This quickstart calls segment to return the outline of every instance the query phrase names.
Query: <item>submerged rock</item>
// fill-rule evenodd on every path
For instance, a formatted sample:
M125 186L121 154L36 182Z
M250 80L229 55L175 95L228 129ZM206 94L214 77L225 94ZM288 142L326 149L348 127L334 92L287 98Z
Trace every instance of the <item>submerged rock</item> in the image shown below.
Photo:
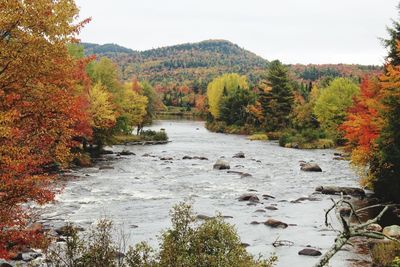
M213 168L217 170L221 170L230 169L230 166L228 162L220 159L218 160L217 160L215 164L214 163Z
M285 223L278 220L272 219L268 219L264 224L273 228L281 228L283 229L288 227L288 224Z
M105 170L110 169L114 169L114 167L112 166L103 166L99 167L99 170Z
M242 173L241 176L241 178L252 177L252 175L248 173Z
M198 214L196 217L196 219L201 220L209 220L214 218L214 217L201 214Z
M59 235L64 236L71 236L73 231L84 231L84 228L80 227L73 226L69 225L65 225L60 227L56 229L55 228L55 232Z
M316 188L315 191L320 192L323 194L332 195L339 195L343 193L343 195L360 196L365 196L365 192L362 188L348 187L328 186L327 186L320 186Z
M227 171L227 173L234 174L244 175L243 174L243 172L237 171Z
M239 201L246 201L255 202L259 202L259 197L258 199L257 195L251 193L247 193L245 194L244 194L239 197Z
M273 206L266 206L265 209L270 210L277 210L279 209Z
M120 155L125 156L132 155L136 155L136 154L128 150L123 150L119 153L117 154Z
M316 201L320 200L320 199L313 197L301 197L297 199L289 202L294 203L301 203L303 201Z
M171 161L174 159L171 157L160 157L160 160L165 161Z
M298 252L299 255L312 256L319 256L323 254L319 251L315 249L309 248L305 248Z
M245 154L243 152L239 152L237 153L232 157L235 158L245 158Z
M302 163L301 169L302 171L313 172L322 172L322 170L318 164L314 163L304 163L303 165Z

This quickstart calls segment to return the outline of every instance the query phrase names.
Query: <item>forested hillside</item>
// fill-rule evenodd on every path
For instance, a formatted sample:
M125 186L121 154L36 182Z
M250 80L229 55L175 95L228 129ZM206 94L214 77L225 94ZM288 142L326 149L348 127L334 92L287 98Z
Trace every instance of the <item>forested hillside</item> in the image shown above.
M189 43L172 46L153 49L139 52L113 44L98 45L98 44L83 43L86 55L95 55L99 57L105 56L111 58L120 66L122 78L126 80L131 79L134 75L140 80L147 80L153 84L176 84L181 85L185 84L192 88L193 83L198 84L204 91L207 84L214 78L224 73L238 73L247 76L251 84L256 84L262 79L269 62L269 61L230 42L225 40L208 40L196 43ZM308 65L296 64L294 65L288 65L291 75L297 81L306 83L313 82L325 77L352 77L356 78L361 77L368 73L375 73L381 71L381 66L373 66L338 64Z

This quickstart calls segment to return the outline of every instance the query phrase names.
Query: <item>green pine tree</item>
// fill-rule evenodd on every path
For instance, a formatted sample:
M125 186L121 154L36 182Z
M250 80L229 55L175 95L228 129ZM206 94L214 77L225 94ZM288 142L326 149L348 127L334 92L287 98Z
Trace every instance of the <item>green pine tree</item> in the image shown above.
M289 126L289 116L292 110L294 100L293 91L287 69L280 61L277 60L270 63L269 69L267 75L267 82L262 82L260 86L262 90L259 97L259 101L261 104L265 118L264 124L266 129L270 131L274 131L283 129Z

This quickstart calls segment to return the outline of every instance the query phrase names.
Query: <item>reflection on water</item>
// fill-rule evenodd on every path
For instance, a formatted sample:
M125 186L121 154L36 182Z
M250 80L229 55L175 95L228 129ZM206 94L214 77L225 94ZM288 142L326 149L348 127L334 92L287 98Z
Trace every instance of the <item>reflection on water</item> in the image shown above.
M47 215L63 214L58 218L65 220L69 220L85 226L104 215L112 217L116 224L130 235L130 244L145 240L156 246L157 242L157 235L169 225L169 211L174 204L184 200L192 201L196 212L210 216L217 212L234 217L226 220L236 226L243 242L250 244L248 250L255 254L268 255L273 252L279 256L279 266L311 266L317 261L314 257L298 256L298 251L309 245L325 251L331 246L336 234L324 226L324 210L331 206L330 196L315 195L319 201L304 201L298 204L290 201L313 194L315 186L324 185L357 186L357 178L346 161L332 161L334 150L299 150L282 148L275 142L248 141L244 136L211 133L204 128L204 121L158 121L150 128L155 129L165 128L172 142L166 145L152 146L116 146L112 148L116 152L126 149L136 152L136 156L128 156L110 161L100 162L98 166L81 170L73 174L79 177L68 182L63 193L57 196L55 204L46 207ZM267 194L276 198L264 201L256 206L248 206L246 202L238 202L237 197L250 190L257 190L257 195ZM231 170L249 173L253 176L242 178L236 174L213 170L212 165L221 156L230 162ZM284 229L272 229L262 225L250 225L251 221L266 221L269 217L294 225ZM323 173L309 173L300 171L299 160L315 161L323 168ZM332 262L331 266L347 266L346 258L354 256L347 252L340 252ZM271 243L277 239L294 241L294 246L274 248ZM181 160L185 155L206 157L210 160ZM268 210L262 213L254 211L271 205L277 206L278 210ZM243 151L247 156L243 159L231 158L238 151ZM159 157L172 157L173 160L162 161ZM98 167L110 164L113 169ZM63 221L54 221L55 225ZM144 153L150 156L143 157Z

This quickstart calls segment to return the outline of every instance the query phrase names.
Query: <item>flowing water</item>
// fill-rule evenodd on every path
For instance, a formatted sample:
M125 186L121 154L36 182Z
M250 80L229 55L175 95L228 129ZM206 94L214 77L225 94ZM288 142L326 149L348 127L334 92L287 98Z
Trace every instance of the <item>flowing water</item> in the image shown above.
M169 120L171 121L156 121L151 128L157 130L165 128L172 142L165 145L145 146L113 146L113 152L129 150L137 154L123 157L109 156L110 160L101 162L94 167L76 170L72 174L77 177L67 181L63 192L56 197L56 202L45 207L45 217L52 217L55 225L70 221L86 227L103 216L111 217L116 225L129 235L128 242L132 244L142 241L147 241L154 245L158 244L157 236L170 225L169 211L173 205L185 200L192 201L195 213L212 216L219 212L223 215L232 217L225 220L235 226L243 242L250 244L248 251L256 255L260 254L267 256L274 252L279 258L278 266L312 266L317 258L298 255L298 251L309 245L325 252L333 243L336 233L324 226L324 210L331 206L330 196L320 195L313 195L315 187L321 185L357 186L357 178L347 161L333 161L334 150L299 150L282 148L275 142L248 141L245 136L211 133L204 128L204 122ZM238 202L237 197L250 191L256 190L259 197L263 194L273 195L275 199L263 200L255 206L249 206L247 202ZM221 157L230 162L231 170L250 173L251 177L242 178L237 174L228 173L222 170L213 170L213 164ZM252 226L251 221L265 221L270 217L293 225L285 229L273 229L261 224ZM347 251L337 253L330 266L349 266L348 258L357 258L362 257ZM299 165L300 160L317 162L324 171L321 173L301 172ZM274 248L271 244L277 239L291 241L295 245ZM295 204L290 201L311 195L318 201L304 201ZM185 155L206 157L210 160L182 160ZM254 211L272 205L279 209L260 212ZM231 158L234 154L241 151L245 153L245 158ZM162 161L159 157L173 157L172 161ZM144 154L151 155L143 158Z

